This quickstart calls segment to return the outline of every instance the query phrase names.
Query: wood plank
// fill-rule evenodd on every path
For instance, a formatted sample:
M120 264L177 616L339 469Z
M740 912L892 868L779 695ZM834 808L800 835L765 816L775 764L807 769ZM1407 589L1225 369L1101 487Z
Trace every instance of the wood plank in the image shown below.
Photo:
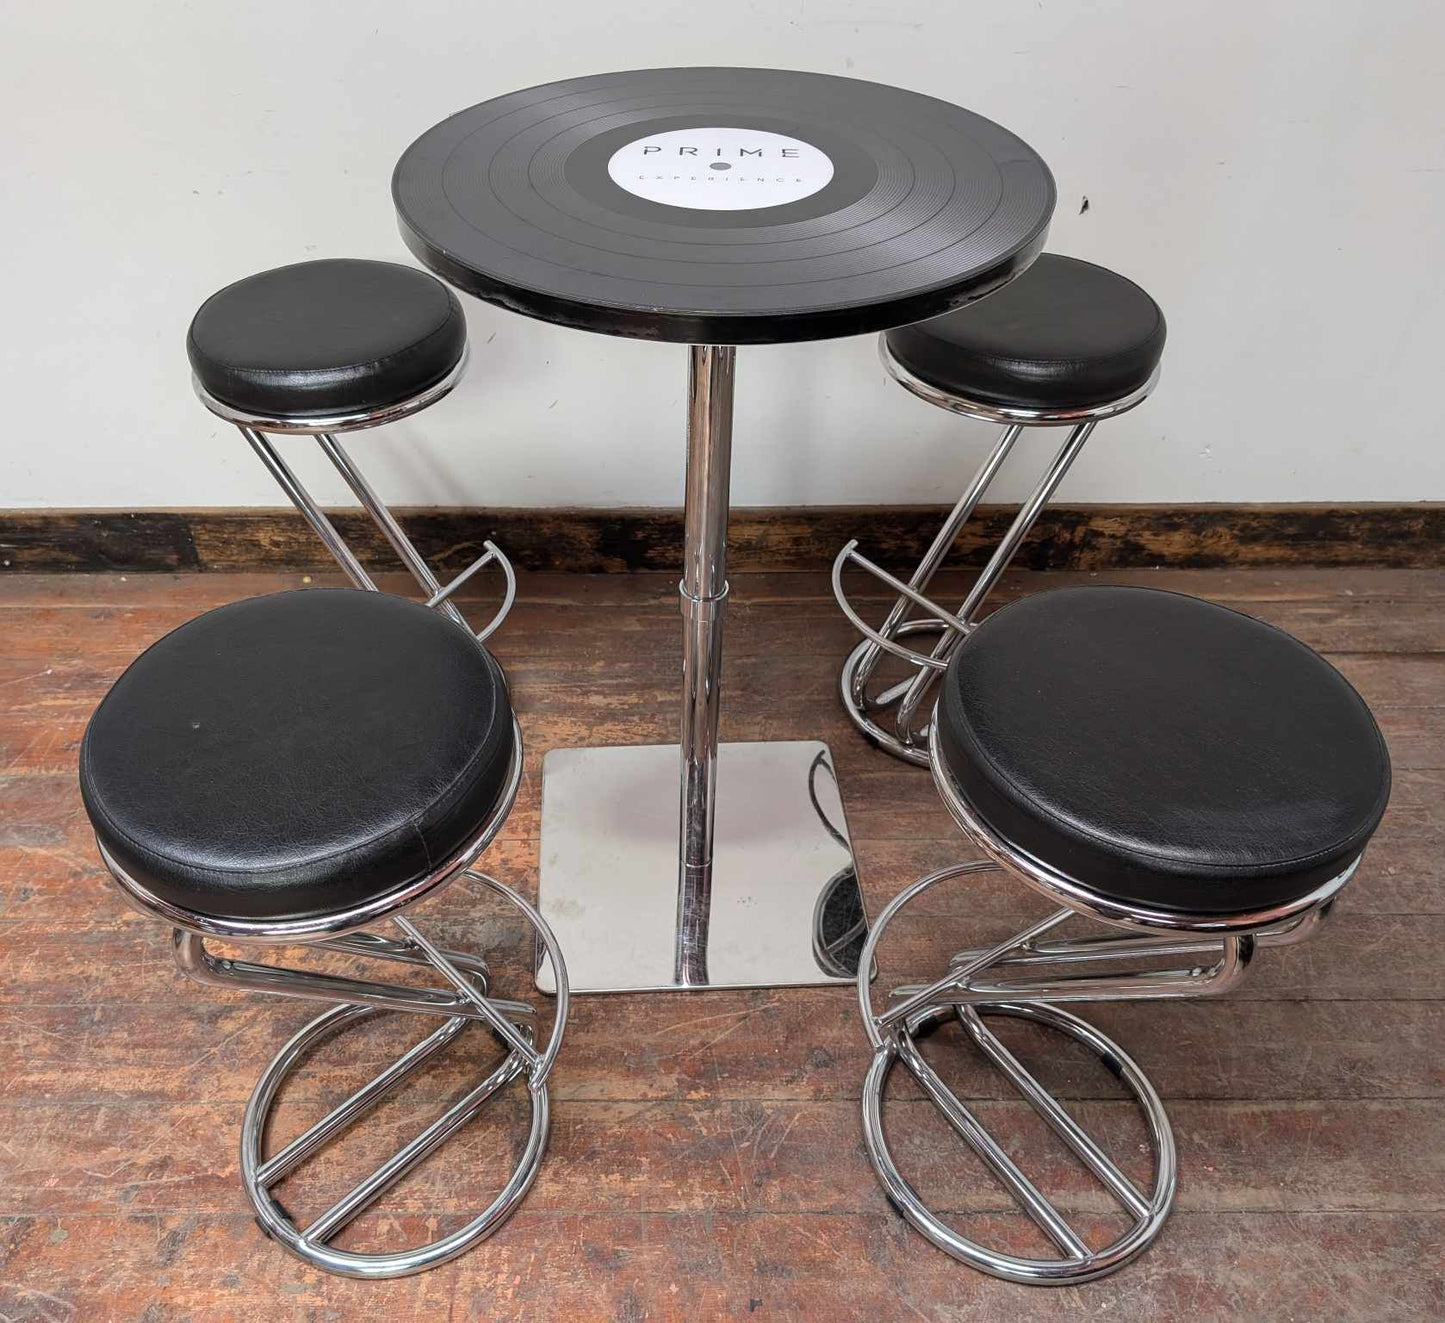
M185 1214L6 1219L0 1236L0 1254L7 1265L0 1312L29 1321L204 1317L208 1323L250 1323L285 1311L316 1318L369 1316L382 1298L390 1318L504 1317L525 1320L588 1318L688 1323L719 1318L813 1319L866 1320L906 1318L948 1323L958 1320L1076 1319L1085 1313L1121 1318L1303 1318L1365 1323L1439 1317L1445 1304L1436 1252L1445 1232L1442 1213L1176 1213L1153 1248L1122 1273L1082 1288L1039 1290L1003 1284L969 1270L928 1246L892 1214L832 1216L732 1213L595 1215L538 1213L525 1208L485 1245L438 1270L379 1285L316 1274L263 1238L247 1211L216 1218ZM395 1218L382 1244L394 1249L438 1234L435 1219ZM980 1240L1016 1229L978 1218L969 1228ZM1080 1222L1082 1232L1107 1235L1117 1229Z
M1445 572L1376 569L1341 571L1223 569L1207 570L1007 573L989 600L999 604L1035 592L1065 586L1129 584L1186 592L1239 607L1296 632L1317 617L1323 630L1333 621L1365 620L1386 627L1393 611L1407 610L1424 629L1431 622L1425 610L1445 593ZM0 609L177 608L195 614L225 602L265 593L303 588L347 586L338 572L195 575L0 575ZM573 610L555 613L555 625L569 633L583 631L571 622L625 602L636 611L651 609L676 614L676 576L666 573L605 576L520 573L518 611L547 612L564 606ZM747 619L750 610L786 606L785 618L835 625L840 639L855 637L838 609L827 577L816 574L733 572L729 619ZM869 578L860 574L846 585L855 604L881 614L891 595ZM972 582L972 571L942 571L929 588L940 600L956 605ZM485 605L496 601L496 586L483 579L471 579L456 597L480 618ZM417 590L406 575L383 574L376 581L385 590L413 596ZM1357 634L1353 641L1361 651L1394 650L1372 634ZM608 623L622 630L638 627L632 614ZM1351 650L1348 640L1311 644L1329 650Z
M770 1213L884 1214L889 1206L865 1156L856 1101L765 1100L622 1102L564 1100L555 1109L547 1159L526 1205L532 1212L704 1214L719 1208ZM1439 1211L1445 1170L1445 1102L1244 1102L1180 1100L1169 1109L1176 1134L1188 1137L1180 1152L1179 1212ZM121 1215L132 1213L226 1215L242 1200L235 1142L241 1110L230 1102L132 1103L120 1098L101 1103L0 1104L0 1125L28 1136L0 1205L3 1215ZM889 1141L901 1169L946 1212L1005 1213L1014 1206L925 1099L889 1097L884 1113ZM460 1133L443 1162L429 1164L386 1196L386 1210L410 1215L447 1211L499 1183L526 1115L520 1098L505 1098ZM973 1111L1010 1153L1026 1154L1032 1177L1062 1211L1108 1214L1116 1208L1111 1196L1044 1130L1027 1103L1005 1100L976 1102ZM376 1112L308 1168L294 1208L327 1208L430 1118L421 1107L396 1106ZM1142 1115L1132 1100L1073 1103L1073 1117L1144 1188L1153 1179ZM320 1106L280 1107L268 1152L320 1117ZM166 1143L166 1136L197 1136L196 1143ZM719 1200L720 1173L731 1197Z
M555 1097L617 1101L671 1099L816 1099L857 1097L870 1057L850 988L708 994L707 999L629 997L578 998L553 1086ZM1091 1006L1087 1017L1137 1058L1164 1098L1435 1100L1445 1096L1445 1003L1437 1001L1257 1001L1222 999L1134 1006ZM75 1102L100 1102L116 1096L157 1103L192 1100L244 1102L262 1066L317 1009L187 986L178 974L135 960L111 971L119 981L168 980L169 999L97 1005L79 1012L73 1007L0 1007L0 1100L63 1096ZM358 1027L339 1049L319 1054L314 1068L296 1087L296 1097L329 1096L360 1073L375 1074L398 1055L405 1034L420 1036L416 1025L399 1020ZM1053 1041L1038 1074L1064 1098L1119 1098L1117 1082L1100 1074L1083 1052ZM975 1082L976 1097L1006 1097L1007 1085L991 1073ZM523 992L525 981L508 975L497 986ZM433 1097L432 1086L417 1086L417 1096Z

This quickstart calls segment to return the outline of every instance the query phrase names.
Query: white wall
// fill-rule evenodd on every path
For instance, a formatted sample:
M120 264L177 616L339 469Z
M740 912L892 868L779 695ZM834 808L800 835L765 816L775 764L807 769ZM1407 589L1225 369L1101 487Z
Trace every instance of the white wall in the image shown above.
M1171 323L1163 383L1147 406L1101 430L1062 492L1071 501L1337 501L1445 498L1440 403L1445 302L1440 243L1445 225L1445 6L1437 0L1257 0L1188 5L1167 0L742 0L707 5L685 0L539 0L505 5L476 0L0 0L0 125L4 125L0 258L1 506L277 505L281 497L235 435L190 396L183 338L193 308L216 287L257 269L326 254L408 259L395 231L388 186L392 163L415 135L454 110L510 89L591 72L666 64L754 64L832 72L894 83L959 102L1016 130L1051 163L1061 197L1050 246L1113 266L1146 285ZM557 329L467 299L475 358L463 390L414 422L355 441L392 500L506 506L676 504L681 502L683 351ZM742 352L733 491L739 505L951 500L989 432L913 400L881 376L870 338ZM1026 476L1015 466L998 495L1017 498ZM1027 448L1028 469L1050 442Z

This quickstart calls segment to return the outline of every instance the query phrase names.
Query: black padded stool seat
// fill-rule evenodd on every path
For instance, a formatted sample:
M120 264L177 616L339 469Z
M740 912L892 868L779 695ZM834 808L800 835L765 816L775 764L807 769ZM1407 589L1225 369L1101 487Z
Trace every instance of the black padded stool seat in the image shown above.
M192 368L205 391L226 405L260 418L288 418L364 412L407 400L442 380L458 364L467 343L464 315L456 295L428 273L394 263L349 259L327 259L283 267L247 277L217 292L202 305L191 323L186 345Z
M1163 353L1167 329L1161 309L1141 287L1108 269L1071 257L1043 254L1024 273L991 295L949 314L885 332L887 345L894 357L916 377L946 393L982 403L1033 410L1064 410L1097 406L1127 397L1148 383Z
M1291 636L1235 611L1185 596L1145 587L1057 589L1017 601L992 615L957 649L943 678L938 730L942 759L977 816L1002 839L1114 901L1184 913L1243 914L1301 898L1352 864L1376 829L1389 798L1390 768L1386 746L1364 701L1334 668Z
M84 736L80 764L80 790L100 842L126 873L159 898L204 915L233 919L276 920L335 914L403 889L430 874L476 835L504 793L514 745L513 719L501 671L464 628L440 614L400 597L351 589L314 589L249 599L210 611L156 642L125 671L96 711Z

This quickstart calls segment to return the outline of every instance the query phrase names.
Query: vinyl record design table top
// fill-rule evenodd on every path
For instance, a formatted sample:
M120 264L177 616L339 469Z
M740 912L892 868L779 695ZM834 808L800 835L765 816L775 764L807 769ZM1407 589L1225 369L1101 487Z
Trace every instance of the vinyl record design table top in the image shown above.
M450 283L491 302L552 322L599 332L683 343L745 344L803 340L870 332L941 314L993 289L1026 267L1042 247L1056 197L1052 177L1037 153L1001 126L949 103L892 87L825 75L754 69L696 68L615 73L552 83L483 102L444 120L413 143L395 168L393 191L403 237L420 261Z

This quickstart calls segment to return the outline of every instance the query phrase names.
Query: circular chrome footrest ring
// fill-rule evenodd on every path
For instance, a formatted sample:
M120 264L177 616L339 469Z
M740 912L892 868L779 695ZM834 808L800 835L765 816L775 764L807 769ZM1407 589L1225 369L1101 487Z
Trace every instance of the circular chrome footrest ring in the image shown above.
M264 1232L300 1259L325 1271L354 1278L383 1279L420 1272L455 1258L492 1233L511 1215L529 1189L539 1169L549 1130L549 1102L545 1082L535 1087L528 1081L531 1110L530 1131L520 1159L502 1191L475 1219L444 1237L424 1245L388 1253L368 1253L334 1249L323 1236L313 1237L313 1228L342 1206L337 1204L303 1232L272 1194L265 1179L267 1164L261 1153L270 1111L281 1084L318 1042L372 1014L402 1014L356 1005L338 1005L322 1013L293 1036L263 1072L247 1105L241 1140L242 1181ZM419 1137L425 1148L415 1162L440 1145L479 1111L493 1090L469 1108L464 1097ZM478 1089L490 1084L497 1090L528 1074L522 1061L513 1051ZM417 1047L450 1042L469 1027L478 1028L478 1020L452 1016ZM388 1181L384 1176L388 1163L377 1169L379 1189L357 1209L365 1209L414 1164L409 1162ZM345 1215L328 1235L336 1235L352 1218ZM270 1179L281 1181L285 1172Z
M929 763L927 721L933 706L931 701L919 705L918 713L925 723L920 730L910 732L915 743L900 739L895 723L890 720L886 726L872 714L893 712L897 704L879 704L866 699L861 706L854 697L854 675L864 656L875 648L875 644L865 637L850 653L844 662L840 676L840 695L842 703L851 721L869 742L888 754L917 766L927 767ZM906 622L894 632L898 635L925 634L941 635L949 628L941 621L923 618Z
M932 1006L909 1017L915 1031L932 1022L976 1012L980 1029L982 1017L998 1015L1021 1018L1067 1034L1099 1056L1107 1067L1130 1089L1150 1128L1156 1171L1153 1192L1146 1198L1135 1193L1142 1206L1131 1230L1110 1245L1097 1251L1087 1249L1054 1259L1031 1259L1000 1252L961 1236L929 1210L896 1165L887 1144L881 1119L882 1101L891 1069L900 1059L900 1036L909 1032L901 1025L876 1048L864 1085L861 1104L864 1134L868 1155L891 1202L918 1232L952 1257L990 1275L1018 1283L1038 1285L1075 1285L1112 1273L1143 1251L1159 1234L1171 1208L1177 1184L1175 1145L1169 1121L1156 1091L1136 1063L1114 1043L1086 1021L1053 1005L1022 1002L1002 1002L963 1007L951 1004Z
M455 1258L499 1228L520 1204L537 1175L548 1136L550 1116L546 1082L560 1050L568 1017L569 983L561 949L549 926L530 903L488 874L469 867L464 876L510 903L527 920L556 972L555 1016L545 1049L536 1049L530 1024L506 1019L487 1025L484 1017L419 1015L437 1027L381 1073L269 1160L262 1156L268 1117L281 1084L317 1042L377 1011L371 1006L344 1003L328 1009L293 1036L263 1072L246 1107L241 1136L241 1177L262 1229L297 1257L325 1271L356 1278L390 1278L417 1273ZM469 1223L429 1244L392 1253L372 1254L333 1249L328 1241L476 1115L491 1097L520 1078L525 1080L530 1102L530 1126L527 1140L508 1181L489 1205ZM468 1026L486 1027L497 1041L512 1042L512 1050L479 1082L430 1125L302 1231L269 1190L363 1116L434 1053L451 1044ZM398 920L438 969L447 969L458 986L467 979L411 925ZM488 1015L505 1017L506 1003L489 1003L486 975L474 975L474 1004Z

